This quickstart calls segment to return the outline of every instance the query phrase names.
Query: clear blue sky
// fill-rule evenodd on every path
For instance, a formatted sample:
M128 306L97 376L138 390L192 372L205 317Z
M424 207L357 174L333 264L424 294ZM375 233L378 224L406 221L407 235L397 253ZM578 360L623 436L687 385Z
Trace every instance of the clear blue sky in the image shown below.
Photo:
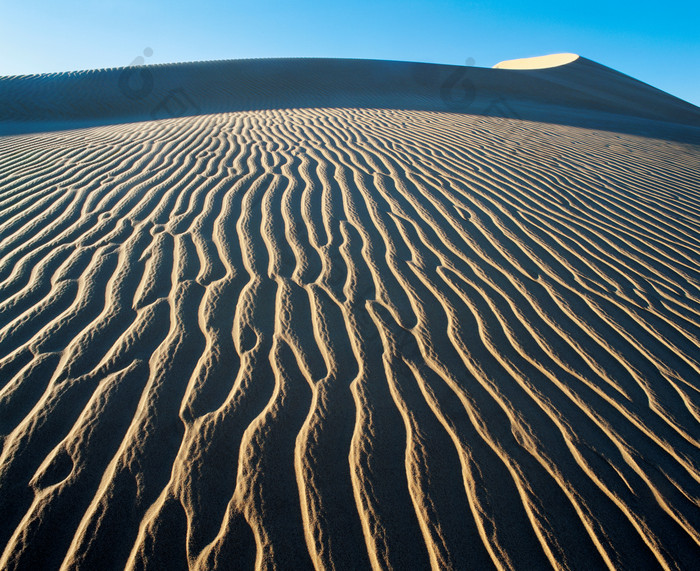
M700 106L700 2L621 2L593 0L576 6L570 3L541 0L517 2L513 0L499 2L443 0L425 1L401 0L366 0L344 3L279 0L238 1L204 0L196 4L159 0L0 0L0 75L76 70L128 65L147 48L154 50L147 63L262 57L347 57L463 64L471 57L477 66L489 67L502 60L561 52L573 52L602 63Z

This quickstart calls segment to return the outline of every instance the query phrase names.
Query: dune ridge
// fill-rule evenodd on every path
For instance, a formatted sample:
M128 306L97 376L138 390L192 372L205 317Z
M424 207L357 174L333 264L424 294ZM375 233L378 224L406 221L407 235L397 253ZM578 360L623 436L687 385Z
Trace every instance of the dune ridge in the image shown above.
M28 76L0 77L0 135L198 115L212 113L285 108L384 108L389 109L464 112L480 115L567 124L699 143L695 127L700 126L700 108L582 56L553 68L513 69L487 68L376 60L301 58L218 61L153 65ZM548 58L560 58L571 54L559 54Z
M698 437L700 376L700 145L595 129L448 111L341 106L249 110L0 137L0 540L2 569L475 568L519 569L636 568L692 569L700 552L700 462Z

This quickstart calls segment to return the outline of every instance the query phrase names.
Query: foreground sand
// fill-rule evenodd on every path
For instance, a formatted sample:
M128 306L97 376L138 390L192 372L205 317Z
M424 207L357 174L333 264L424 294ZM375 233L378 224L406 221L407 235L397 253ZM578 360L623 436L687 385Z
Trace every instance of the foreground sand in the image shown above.
M381 106L249 110L0 137L0 569L133 569L346 568L446 569L643 568L692 569L700 554L700 144L695 126L674 137L676 127L620 115L620 130L521 120L455 111Z

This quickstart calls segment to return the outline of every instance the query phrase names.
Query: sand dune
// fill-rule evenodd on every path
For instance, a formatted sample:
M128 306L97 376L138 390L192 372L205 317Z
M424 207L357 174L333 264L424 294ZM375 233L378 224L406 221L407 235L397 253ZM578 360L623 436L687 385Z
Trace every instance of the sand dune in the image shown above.
M155 90L140 100L125 98L113 85L121 70L0 79L5 134L0 140L0 569L351 569L426 569L693 569L700 556L700 109L581 57L564 65L536 70L481 70L389 62L299 60L208 63L158 67ZM174 117L145 121L160 98L177 87L190 103ZM467 88L461 101L448 93L456 84Z

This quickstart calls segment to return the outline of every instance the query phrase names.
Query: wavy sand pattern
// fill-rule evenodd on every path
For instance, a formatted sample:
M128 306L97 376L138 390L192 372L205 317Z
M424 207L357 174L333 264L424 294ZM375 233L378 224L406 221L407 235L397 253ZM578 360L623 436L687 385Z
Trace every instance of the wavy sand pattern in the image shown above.
M335 568L456 569L693 568L700 554L700 145L670 139L445 111L332 107L241 111L0 138L0 542L2 569L142 569Z

